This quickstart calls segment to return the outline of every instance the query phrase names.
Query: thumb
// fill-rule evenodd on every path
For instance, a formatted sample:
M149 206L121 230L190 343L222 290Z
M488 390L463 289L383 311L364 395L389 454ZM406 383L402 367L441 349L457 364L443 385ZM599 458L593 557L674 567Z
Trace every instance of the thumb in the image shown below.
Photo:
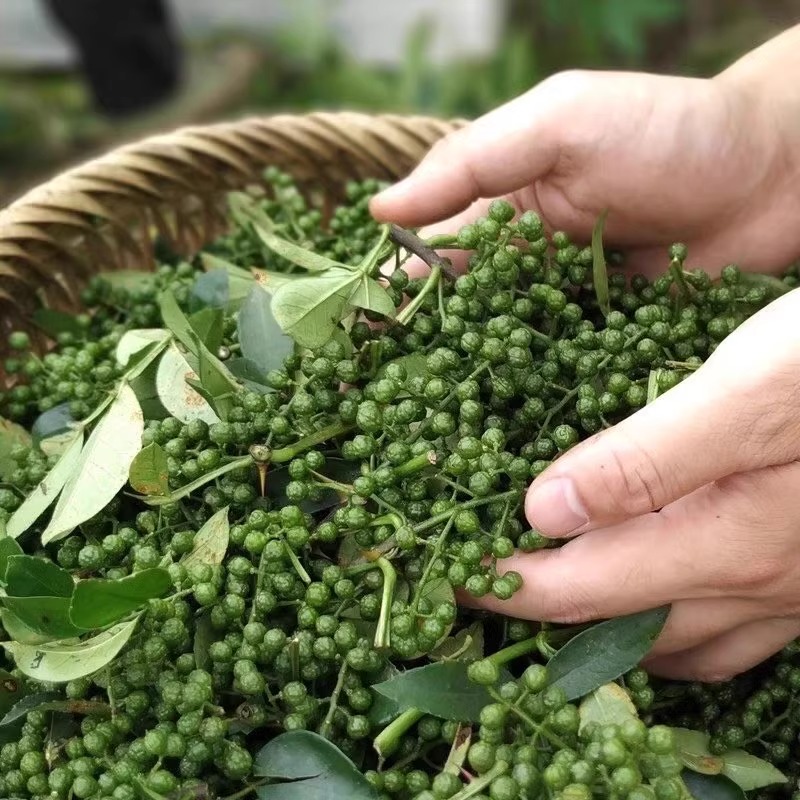
M792 454L784 445L796 437L798 425L781 412L783 404L774 396L778 388L767 381L740 382L742 364L734 374L712 363L713 359L664 395L626 419L569 451L534 481L526 497L525 510L530 524L546 535L556 537L580 533L657 510L704 485L737 472L791 460Z
M565 101L565 85L567 81L580 82L570 72L549 79L529 91L437 142L416 169L408 177L376 196L371 203L371 213L380 220L390 220L404 226L416 226L440 220L462 210L478 198L496 197L522 188L548 172L555 164L558 153L558 110Z

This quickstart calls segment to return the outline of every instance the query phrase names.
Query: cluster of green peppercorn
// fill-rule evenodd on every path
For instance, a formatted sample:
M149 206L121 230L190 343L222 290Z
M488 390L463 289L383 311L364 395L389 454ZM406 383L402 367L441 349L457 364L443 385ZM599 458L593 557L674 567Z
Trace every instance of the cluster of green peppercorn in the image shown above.
M522 500L527 484L574 444L629 415L697 369L726 335L770 300L774 285L748 281L731 265L716 282L700 270L684 270L685 248L675 244L659 280L613 273L599 292L596 250L578 246L560 231L548 237L539 217L496 200L486 216L437 244L470 252L466 273L411 278L401 266L389 275L386 290L396 307L410 300L414 314L379 326L355 317L341 325L342 335L313 350L296 347L278 366L241 386L217 421L158 414L146 418L142 444L163 450L169 495L156 506L126 490L57 544L41 545L46 515L19 538L25 552L49 559L79 578L119 579L161 567L170 572L171 594L145 602L135 634L105 668L62 685L38 682L7 657L7 674L30 694L57 695L63 704L32 709L0 748L0 797L107 799L271 796L269 777L253 761L260 746L284 731L313 731L331 741L364 774L366 796L404 800L513 800L517 798L683 800L682 764L670 725L709 730L714 753L753 744L796 780L800 764L795 758L800 677L795 649L726 687L652 686L640 668L621 679L635 714L622 723L582 724L578 704L550 681L540 653L524 647L503 675L487 656L536 637L538 625L457 609L456 592L508 599L522 586L519 574L497 569L497 559L552 546L523 519ZM5 371L13 383L0 402L4 416L31 428L42 413L60 409L74 422L88 417L125 374L115 349L128 330L164 327L158 297L168 290L186 313L197 310L199 265L175 261L130 287L96 277L83 294L87 312L76 317L81 332L64 332L45 356L29 352L26 333L11 334ZM383 718L372 686L405 667L436 661L443 645L475 623L483 627L484 653L470 653L469 678L490 697L473 726L423 713ZM380 233L367 208L377 182L353 185L327 224L286 174L269 170L268 192L253 199L288 240L347 264L365 257ZM0 494L0 519L7 521L57 461L58 454L34 444L17 446ZM239 268L263 267L292 274L298 267L268 250L251 224L241 221L206 252ZM199 529L220 511L229 515L229 544L216 564L191 559ZM223 365L241 349L235 309L226 309L216 355ZM471 742L455 768L450 754L467 726ZM797 285L797 273L786 273L782 288Z

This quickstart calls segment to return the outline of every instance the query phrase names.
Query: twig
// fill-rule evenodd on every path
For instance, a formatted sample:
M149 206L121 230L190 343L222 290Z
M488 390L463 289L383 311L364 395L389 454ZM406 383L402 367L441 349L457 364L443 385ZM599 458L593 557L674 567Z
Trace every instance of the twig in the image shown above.
M440 255L412 232L392 224L390 234L391 241L417 256L430 267L438 267L448 278L455 280L458 276L453 272L450 260Z

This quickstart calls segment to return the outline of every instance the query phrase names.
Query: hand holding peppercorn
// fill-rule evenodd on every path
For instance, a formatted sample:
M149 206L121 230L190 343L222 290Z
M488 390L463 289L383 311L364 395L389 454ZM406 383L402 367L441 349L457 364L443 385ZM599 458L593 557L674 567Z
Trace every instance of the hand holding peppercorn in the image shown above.
M800 634L800 512L794 497L800 481L800 431L793 408L800 376L800 335L795 334L800 298L795 290L754 317L724 342L700 371L625 421L577 446L536 479L527 496L526 513L531 525L549 537L575 537L562 548L512 557L505 565L523 575L523 588L509 601L484 598L479 605L523 618L576 622L634 612L666 602L673 606L667 628L652 653L649 668L668 677L720 680L750 668ZM791 187L800 172L796 147L798 92L774 77L798 66L800 26L757 49L711 81L619 73L568 72L552 78L441 142L408 179L376 198L373 213L403 224L426 224L457 213L428 232L451 231L485 213L489 198L503 194L519 209L537 208L548 226L586 240L600 211L609 208L606 242L624 248L631 264L642 272L661 271L665 246L676 240L687 242L692 263L717 272L728 261L765 272L782 267L800 254L800 237L792 223L800 210L800 196Z
M524 94L440 141L408 178L375 197L370 207L375 216L407 226L437 223L435 230L448 233L486 213L488 198L504 195L520 210L536 209L551 229L565 231L574 239L586 241L600 212L609 209L604 238L608 244L625 248L628 263L642 272L661 273L664 249L677 240L688 244L691 264L713 271L730 262L762 270L782 268L800 254L800 240L794 225L800 206L796 185L800 157L795 140L800 92L793 83L779 78L800 68L800 29L799 25L756 50L714 78L708 80L632 73L569 71L552 76Z

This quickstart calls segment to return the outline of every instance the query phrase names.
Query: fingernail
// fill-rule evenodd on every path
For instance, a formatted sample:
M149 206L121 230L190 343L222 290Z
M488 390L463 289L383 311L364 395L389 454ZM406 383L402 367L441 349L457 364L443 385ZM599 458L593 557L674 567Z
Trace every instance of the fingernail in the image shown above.
M573 481L568 478L559 477L546 480L540 485L533 484L527 494L525 505L526 516L533 527L544 535L555 537L568 535L588 522L588 515L579 498Z

